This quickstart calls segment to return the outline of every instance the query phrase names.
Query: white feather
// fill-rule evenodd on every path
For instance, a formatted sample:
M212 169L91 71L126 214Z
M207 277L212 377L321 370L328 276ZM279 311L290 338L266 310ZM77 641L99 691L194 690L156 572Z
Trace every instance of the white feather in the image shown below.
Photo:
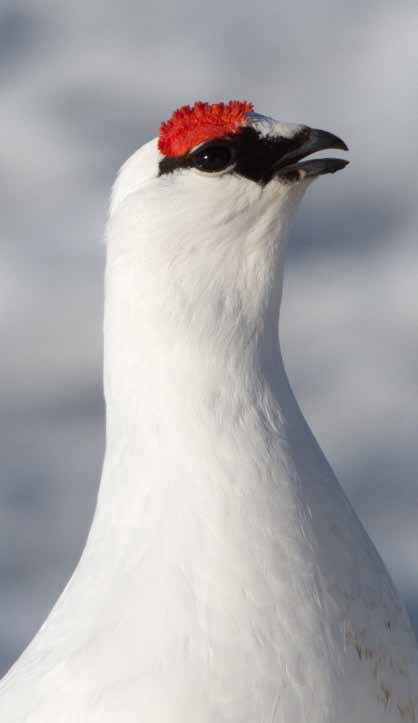
M278 324L287 226L308 184L285 185L276 180L264 187L234 175L206 177L189 169L158 177L158 153L155 140L136 153L124 167L115 186L107 235L105 335L105 390L107 406L107 447L96 513L85 551L74 575L41 631L1 684L0 720L6 723L397 723L416 721L417 689L416 647L411 629L385 568L352 509L310 431L290 390L280 354Z

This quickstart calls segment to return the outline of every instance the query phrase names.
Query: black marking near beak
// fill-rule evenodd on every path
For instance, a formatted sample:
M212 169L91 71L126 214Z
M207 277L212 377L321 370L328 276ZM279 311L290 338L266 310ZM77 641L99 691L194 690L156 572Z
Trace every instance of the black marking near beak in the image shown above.
M299 162L312 153L330 148L348 150L346 144L338 137L325 131L310 128L306 126L300 126L297 133L291 137L276 135L261 135L255 128L248 125L235 134L213 139L203 145L208 149L218 149L220 144L225 148L231 148L231 167L228 173L240 175L262 185L266 185L274 178L288 182L300 181L308 177L314 177L327 173L333 173L348 165L346 160L331 158L310 159L303 162ZM195 148L181 156L163 157L159 164L159 176L181 170L196 169ZM207 175L218 176L208 171Z
M318 151L330 149L337 149L347 151L348 147L339 137L326 131L305 127L300 134L300 145L281 157L274 167L275 175L282 179L292 181L308 178L335 172L344 168L349 162L345 160L336 158L325 158L311 159L303 162L299 162L309 155Z

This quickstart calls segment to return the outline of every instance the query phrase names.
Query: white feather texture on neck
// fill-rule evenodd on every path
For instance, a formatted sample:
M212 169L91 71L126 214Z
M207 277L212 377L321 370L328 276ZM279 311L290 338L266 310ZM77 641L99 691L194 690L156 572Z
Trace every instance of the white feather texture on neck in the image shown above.
M272 182L265 187L232 174L215 178L193 171L148 179L145 184L142 176L133 178L133 166L141 169L141 157L136 153L116 184L107 235L108 248L105 325L105 375L106 393L111 415L120 401L125 416L129 402L122 390L131 398L136 388L140 394L141 380L157 375L158 363L163 366L164 375L173 383L192 386L194 374L206 386L205 370L212 368L222 374L242 374L244 378L235 380L241 386L251 369L266 372L265 364L279 364L278 325L287 229L289 221L308 183L300 183L294 187ZM147 143L144 154L146 162L156 154L156 148ZM147 360L150 366L145 375Z

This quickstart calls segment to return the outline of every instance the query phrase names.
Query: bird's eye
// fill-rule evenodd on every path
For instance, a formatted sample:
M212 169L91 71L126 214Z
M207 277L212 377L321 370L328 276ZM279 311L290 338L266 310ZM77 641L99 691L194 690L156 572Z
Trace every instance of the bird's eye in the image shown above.
M218 172L224 170L232 165L234 160L234 149L225 143L213 143L204 146L198 149L192 154L193 164L197 169L206 172Z

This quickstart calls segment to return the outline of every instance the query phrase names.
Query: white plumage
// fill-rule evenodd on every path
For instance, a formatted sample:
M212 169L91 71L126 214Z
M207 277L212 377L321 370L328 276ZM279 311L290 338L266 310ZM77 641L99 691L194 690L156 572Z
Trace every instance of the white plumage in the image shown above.
M281 358L278 325L287 225L311 179L302 173L290 182L279 174L262 184L237 172L205 173L190 167L159 175L160 154L153 140L128 159L115 185L107 234L108 247L105 320L105 391L107 406L107 447L96 513L83 556L69 584L38 635L4 679L0 688L1 723L314 723L414 723L418 716L418 678L415 639L387 572L340 487L306 423L290 389ZM248 118L261 138L296 138L302 127L284 125L254 114Z

